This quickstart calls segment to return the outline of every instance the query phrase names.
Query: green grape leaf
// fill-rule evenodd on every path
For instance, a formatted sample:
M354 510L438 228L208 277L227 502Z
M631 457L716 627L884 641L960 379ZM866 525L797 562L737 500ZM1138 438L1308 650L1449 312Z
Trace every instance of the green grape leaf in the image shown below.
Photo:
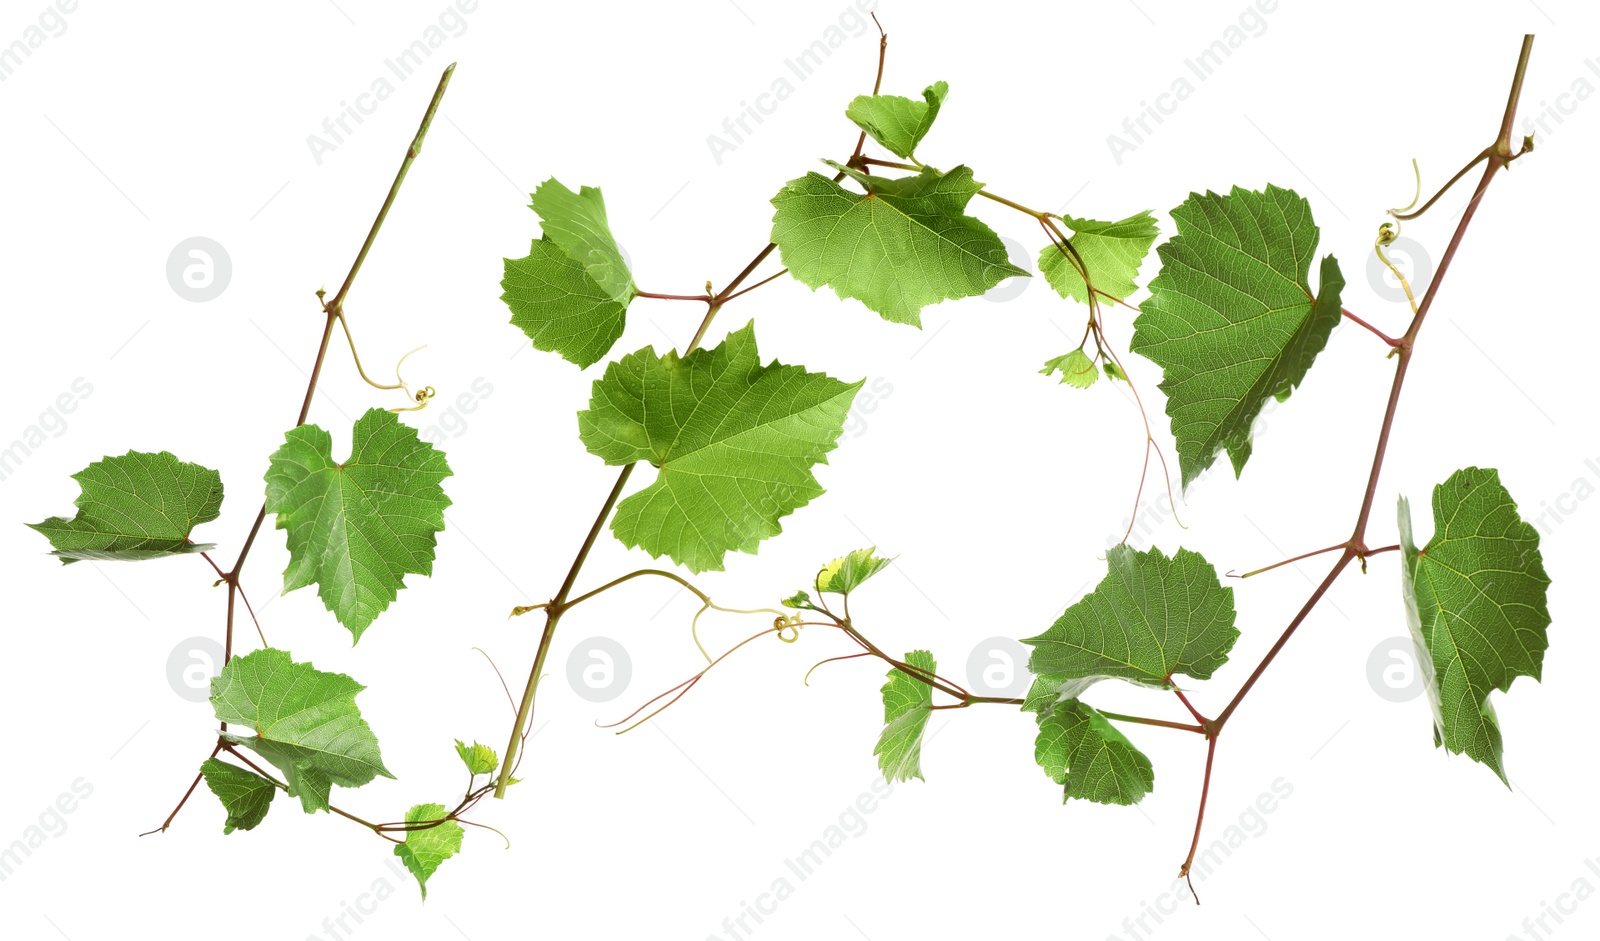
M886 722L873 752L885 777L890 782L909 780L913 777L925 780L919 764L924 731L931 713L933 687L894 667L888 674L888 682L881 688ZM914 650L905 655L905 664L931 675L936 671L936 662L929 651Z
M1113 361L1107 360L1102 363L1102 367L1105 374L1110 380L1127 382L1127 379L1120 368Z
M786 607L801 609L807 609L816 610L808 594L804 589L796 592L788 598L783 599L780 603Z
M504 258L503 297L512 314L511 323L524 331L537 349L556 352L582 369L602 359L624 332L626 309L638 293L626 261L610 230L601 190L583 185L576 194L553 178L540 185L532 197L531 207L540 217L542 236L532 243L529 256L519 259Z
M1081 799L1104 804L1132 805L1153 790L1153 769L1150 761L1098 711L1076 699L1070 699L1040 717L1035 753L1036 761L1056 783L1064 785L1064 800Z
M880 558L875 555L876 546L853 551L845 556L833 560L820 571L815 580L818 592L845 593L852 591L891 563L891 559Z
M470 747L460 740L455 740L456 751L467 768L472 775L492 773L498 768L498 757L494 749L476 742Z
M352 454L344 463L333 460L331 435L316 425L303 425L287 433L285 443L272 455L266 477L266 511L276 514L276 527L288 530L289 565L284 574L284 594L316 582L322 602L353 635L353 642L396 598L406 573L431 575L437 532L444 529L444 511L451 503L439 483L452 474L443 453L421 439L393 413L373 407L354 424Z
M1034 647L1028 666L1037 677L1023 708L1040 712L1059 700L1072 699L1100 679L1118 678L1140 685L1166 689L1173 688L1172 677L1179 674L1206 680L1223 664L1237 636L1232 589L1221 586L1213 566L1198 553L1180 548L1171 559L1154 547L1141 552L1120 544L1107 551L1108 572L1096 588L1068 608L1045 633L1022 641Z
M1510 786L1504 769L1502 733L1488 694L1496 689L1505 694L1517 676L1540 677L1550 618L1546 596L1550 580L1543 567L1537 530L1522 518L1495 470L1472 467L1457 471L1433 491L1434 534L1425 548L1417 549L1413 540L1409 502L1402 497L1399 502L1399 533L1404 556L1403 597L1434 715L1435 744L1485 764Z
M761 365L753 325L748 323L713 350L697 349L685 357L642 349L608 365L603 378L594 382L590 408L579 413L580 438L591 453L616 466L645 460L660 470L654 483L619 502L610 529L626 546L643 548L654 557L666 555L692 571L721 570L726 551L756 552L759 541L782 532L778 520L825 492L811 472L835 446L854 396L863 382L847 383L793 365Z
M847 108L846 116L888 151L902 158L911 157L916 147L930 129L948 92L948 84L940 80L927 87L920 102L898 95L864 95L856 97Z
M47 537L64 565L81 560L140 560L208 550L214 545L189 542L193 527L218 518L224 489L217 471L182 461L167 451L155 453L130 451L123 455L102 458L72 476L82 490L75 503L79 510L72 519L56 517L28 526Z
M855 298L888 321L921 327L920 309L945 300L982 294L1007 277L1029 274L1009 262L1004 244L987 225L963 212L970 199L982 188L965 165L943 173L925 167L918 175L895 178L867 176L831 163L865 187L865 194L848 190L815 171L788 183L771 201L775 208L771 237L792 275L814 290L828 284L840 298Z
M359 787L379 776L394 777L382 764L378 741L354 704L355 696L365 688L346 675L319 671L308 663L294 663L287 652L267 647L230 660L211 681L211 702L218 720L255 731L248 736L231 729L222 737L255 751L285 774L288 795L299 797L306 813L328 809L331 786Z
M230 834L237 829L248 831L257 826L266 816L278 787L271 781L251 771L211 757L202 763L201 772L209 789L219 798L227 813L223 834Z
M399 857L417 880L424 901L427 895L427 881L444 861L460 851L465 829L453 819L432 827L406 831L406 841L394 847L394 855ZM415 805L407 812L405 820L408 824L442 819L449 813L442 804L431 803Z
M1080 389L1086 389L1093 385L1099 377L1099 372L1090 358L1080 348L1047 361L1039 372L1047 376L1059 370L1061 374L1061 382Z
M1142 303L1130 348L1163 367L1167 410L1179 454L1183 487L1187 487L1226 447L1237 477L1251 454L1251 427L1268 397L1285 395L1301 382L1340 319L1343 279L1333 255L1322 258L1319 291L1311 291L1308 271L1320 235L1306 200L1289 190L1269 185L1264 193L1234 187L1228 195L1194 194L1172 211L1178 234L1158 248L1163 270L1150 284L1151 296Z
M1063 221L1075 232L1069 241L1085 265L1096 290L1119 300L1132 296L1137 288L1135 280L1139 268L1159 233L1155 217L1148 211L1144 211L1114 223L1063 216ZM1040 270L1050 285L1062 296L1088 304L1088 290L1083 278L1065 252L1053 243L1042 249L1039 260Z

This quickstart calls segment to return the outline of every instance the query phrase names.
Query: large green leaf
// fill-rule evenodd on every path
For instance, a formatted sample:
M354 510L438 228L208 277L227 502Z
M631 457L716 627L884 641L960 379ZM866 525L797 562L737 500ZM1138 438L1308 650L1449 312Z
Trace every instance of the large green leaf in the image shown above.
M1076 699L1057 704L1050 712L1040 716L1035 751L1036 761L1056 783L1064 785L1064 799L1083 799L1099 803L1127 805L1136 803L1153 790L1153 770L1150 761L1098 711Z
M666 555L693 571L720 570L727 550L755 552L760 541L782 532L778 520L824 492L811 471L834 448L859 383L847 383L795 366L760 363L753 325L745 325L713 350L697 349L684 358L672 352L660 357L647 347L612 363L594 385L589 409L579 413L580 437L590 452L617 466L645 460L660 470L654 483L620 502L610 528L625 545L644 548L654 557Z
M299 797L306 813L328 809L331 786L358 787L378 776L394 777L383 765L377 740L353 700L365 688L346 675L319 671L308 663L295 663L285 651L266 648L230 660L211 681L211 701L218 719L232 726L244 726L255 733L246 735L230 729L222 737L255 751L285 774L288 795Z
M388 411L373 408L354 424L352 456L342 463L333 460L331 435L316 425L303 425L287 433L285 443L272 456L266 478L266 510L277 515L276 528L287 529L291 561L285 572L284 593L315 583L325 604L358 641L365 628L394 601L407 573L431 575L437 532L444 530L443 510L452 503L439 485L451 472L444 455Z
M1239 633L1234 624L1233 589L1221 586L1213 566L1197 553L1180 548L1171 559L1154 547L1141 552L1120 544L1107 551L1108 573L1095 589L1068 608L1045 633L1022 641L1034 647L1028 667L1037 676L1024 708L1041 712L1059 700L1076 698L1084 689L1101 679L1116 678L1151 687L1172 689L1176 674L1206 680L1223 664Z
M1301 382L1341 316L1340 294L1344 281L1333 255L1323 257L1318 292L1309 285L1309 268L1320 235L1306 200L1292 191L1269 185L1264 193L1234 187L1229 195L1194 194L1172 211L1178 234L1157 249L1163 266L1140 310L1130 348L1163 367L1167 406L1185 487L1212 463L1217 453L1226 447L1237 477L1251 454L1252 425L1269 396L1284 399Z
M923 91L923 101L916 101L899 95L864 95L856 97L847 108L846 116L888 151L903 158L911 157L916 147L930 129L948 92L948 84L940 80Z
M511 321L528 335L537 349L555 352L583 368L603 358L623 332L627 307L638 293L625 260L610 231L601 190L583 185L576 194L553 178L540 185L532 197L531 206L541 219L542 236L533 242L528 257L504 260L503 299L513 313Z
M897 668L888 672L888 680L881 690L886 724L873 751L885 778L890 782L924 778L919 764L924 731L931 713L932 701L932 686ZM932 676L937 664L929 651L913 650L907 654L903 662Z
M249 831L259 824L267 814L278 788L273 782L251 771L210 757L202 763L201 770L208 787L222 803L227 813L223 834L231 834L236 829Z
M856 298L889 321L920 326L920 309L944 300L982 294L1007 277L1028 275L1009 262L1004 244L989 227L963 210L982 186L964 165L944 173L926 167L918 175L895 178L869 176L839 167L867 191L854 193L815 171L788 183L775 197L771 240L779 246L783 262L797 279L814 289L829 284L840 298Z
M1127 298L1137 289L1135 280L1139 268L1159 233L1155 218L1148 210L1116 222L1105 222L1064 216L1063 220L1074 232L1069 241L1084 264L1096 290L1119 300ZM1042 249L1039 260L1040 270L1050 285L1062 296L1088 304L1088 289L1072 260L1062 249L1053 243Z
M190 543L189 536L195 526L218 518L224 489L217 471L182 461L168 451L154 453L130 451L123 455L103 458L73 476L82 490L74 504L79 508L73 519L54 517L29 526L47 537L64 565L78 560L139 560L208 550L214 545Z
M1485 763L1506 782L1501 731L1489 695L1494 689L1506 693L1516 676L1540 677L1550 618L1545 595L1550 580L1543 569L1537 530L1518 515L1517 506L1493 470L1473 467L1459 470L1433 491L1434 536L1420 551L1413 541L1409 503L1401 497L1398 513L1401 545L1405 556L1403 588L1408 620L1428 682L1427 688L1434 712L1435 744Z
M427 894L427 881L442 862L460 851L465 829L454 820L447 820L435 826L407 831L405 842L394 847L394 853L417 879L424 901ZM405 820L409 824L443 819L449 813L442 804L431 803L415 805L407 812Z

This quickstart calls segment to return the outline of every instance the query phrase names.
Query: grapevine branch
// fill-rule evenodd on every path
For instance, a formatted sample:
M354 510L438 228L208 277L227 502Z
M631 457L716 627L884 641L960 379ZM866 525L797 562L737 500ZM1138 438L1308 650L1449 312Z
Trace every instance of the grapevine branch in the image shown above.
M525 729L531 721L537 689L554 632L565 610L577 602L568 602L568 597L600 531L616 504L635 464L628 464L622 468L556 595L543 606L546 619L534 660L508 743L494 792L497 799L504 797ZM682 355L686 357L700 346L711 323L724 304L775 279L776 273L743 290L739 288L778 246L770 241L720 292L712 294L708 283L707 296L641 294L641 296L672 300L705 300L707 308L696 332ZM881 88L888 38L874 14L873 18L880 31L880 47L874 94ZM864 131L858 139L852 160L859 156L865 140ZM845 174L839 173L834 180L842 179Z
M1443 254L1440 265L1405 333L1393 344L1398 354L1396 367L1360 509L1350 538L1344 544L1325 550L1342 549L1334 565L1216 719L1200 721L1207 731L1208 753L1194 835L1187 857L1180 867L1180 875L1188 879L1199 844L1211 778L1216 741L1228 721L1285 645L1350 563L1381 551L1392 551L1397 545L1372 551L1365 542L1370 517L1397 410L1418 334L1478 207L1496 173L1528 150L1526 142L1520 151L1511 150L1511 134L1534 39L1532 33L1524 36L1497 139L1445 186L1446 190L1479 162L1487 161L1482 175ZM1438 194L1420 209L1402 218L1417 217L1439 198Z
M1391 337L1348 310L1341 309L1341 315L1371 332L1386 344L1397 363L1363 497L1350 538L1340 543L1295 556L1236 577L1247 577L1316 555L1339 552L1336 562L1215 720L1204 716L1179 689L1173 691L1198 724L1192 725L1104 712L1107 719L1197 732L1207 739L1207 753L1193 838L1179 872L1195 892L1190 874L1202 833L1218 738L1229 720L1292 636L1352 561L1360 561L1364 572L1367 557L1401 548L1394 544L1371 549L1366 542L1369 521L1403 386L1419 333L1458 248L1495 173L1532 149L1531 140L1524 139L1519 150L1512 150L1511 134L1534 38L1530 33L1524 37L1497 138L1420 208L1410 213L1390 210L1395 219L1412 219L1421 215L1478 163L1486 163L1483 174L1449 241L1436 274L1413 313L1412 320L1402 337ZM1093 335L1103 352L1116 356L1103 341L1097 314L1099 292L1093 286L1081 258L1051 220L1060 218L983 190L979 194L1036 218L1089 287L1091 314L1084 340ZM873 655L939 691L956 698L955 703L930 708L960 708L980 702L1021 702L1013 699L975 697L941 679L889 657L854 629L847 619L835 622L866 651L837 660ZM853 167L882 166L911 170L922 170L922 163L900 163L859 156L851 159ZM1147 449L1154 442L1146 422ZM691 688L700 675L683 684ZM1376 249L1381 253L1382 234Z
M1404 334L1393 338L1353 312L1341 308L1341 315L1382 340L1396 366L1361 504L1350 536L1344 541L1245 573L1244 578L1313 556L1338 553L1332 567L1216 718L1207 718L1180 689L1174 691L1193 723L1104 712L1109 720L1175 729L1201 735L1208 743L1193 839L1179 872L1188 881L1202 833L1218 741L1227 723L1296 631L1353 560L1365 565L1369 556L1398 550L1398 545L1369 548L1366 538L1377 487L1417 337L1464 236L1495 173L1532 149L1529 140L1513 151L1511 133L1534 38L1525 36L1497 138L1415 212L1390 211L1396 220L1417 218L1479 163L1485 164L1483 174L1451 237L1433 281L1428 286ZM657 570L643 570L619 577L573 599L572 589L600 531L616 505L635 465L623 466L558 591L550 601L514 612L543 609L546 621L494 790L496 798L503 795L531 720L535 696L554 631L566 609L644 574L664 575L686 586L710 606L709 597L682 578ZM850 620L846 591L842 618L826 607L808 609L826 620L803 620L801 615L783 616L771 626L739 642L684 681L653 698L614 725L626 723L665 698L666 702L627 728L633 728L680 700L717 664L758 637L787 630L818 626L840 629L861 651L819 662L874 657L952 699L931 709L963 708L982 703L1021 704L1021 699L975 696L949 680L892 657L865 637ZM1115 351L1105 339L1100 312L1102 299L1124 306L1128 303L1096 288L1082 258L1057 223L1068 224L1063 216L1034 209L984 188L977 194L1034 218L1084 282L1090 311L1083 342L1094 339L1098 357L1108 357L1122 377L1128 375ZM705 314L684 355L698 349L714 317L726 303L783 275L782 270L739 290L777 246L769 243L724 289L699 295L643 293L639 296L672 301L698 301L706 304ZM844 167L869 174L874 167L922 172L931 168L910 156L907 163L863 156L864 133ZM1167 469L1141 401L1139 407L1145 430L1145 459L1139 487L1142 495L1153 449ZM882 34L874 94L881 85L888 35Z
M423 143L456 67L453 62L443 72L416 133L409 146L385 198L342 284L332 299L326 299L322 291L317 291L325 318L324 327L300 409L294 427L300 427L306 423L336 323L344 318L343 304L392 207L412 164L421 152ZM236 596L244 597L239 577L264 521L267 507L264 502L233 565L226 573L207 557L222 582L228 585L223 665L232 659ZM142 835L166 832L202 779L204 774L197 774L177 805L159 827ZM247 762L220 734L227 732L227 722L219 724L219 738L209 757L214 759L223 749ZM341 815L365 823L341 811L335 811Z

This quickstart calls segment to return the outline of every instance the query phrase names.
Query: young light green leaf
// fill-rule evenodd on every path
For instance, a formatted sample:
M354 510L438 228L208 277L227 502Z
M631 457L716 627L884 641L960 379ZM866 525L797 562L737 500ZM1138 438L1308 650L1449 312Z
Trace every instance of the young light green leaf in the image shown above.
M359 787L379 776L394 777L382 764L378 741L354 704L355 696L365 688L346 675L319 671L308 663L295 663L285 651L267 648L231 659L211 682L211 702L218 720L255 731L250 736L230 729L222 737L256 752L284 773L289 795L299 797L306 813L328 809L331 786Z
M1137 288L1135 280L1139 268L1159 233L1155 218L1148 210L1116 222L1105 222L1064 216L1063 220L1074 232L1069 241L1084 264L1096 290L1120 300L1131 296ZM1040 270L1050 285L1062 296L1088 304L1088 290L1084 280L1066 253L1053 243L1042 249L1039 260Z
M853 591L868 579L890 564L892 560L875 556L875 546L851 552L845 556L832 560L818 574L815 581L818 592L847 593Z
M284 594L316 582L325 605L353 635L353 642L394 601L407 573L431 575L437 532L444 530L443 510L451 504L439 483L452 474L443 453L421 439L393 413L373 407L354 424L352 456L340 463L333 460L331 435L316 425L303 425L287 433L285 443L272 456L266 478L266 510L277 515L276 527L288 530L289 567L285 570Z
M1499 480L1497 471L1472 467L1457 471L1433 491L1434 534L1421 551L1414 544L1408 500L1399 500L1399 530L1403 556L1403 599L1434 713L1435 743L1487 765L1509 786L1504 766L1502 734L1488 694L1496 689L1505 694L1517 676L1540 677L1550 618L1546 597L1549 580L1543 567L1537 530L1519 516L1516 504Z
M1234 626L1233 590L1222 586L1212 565L1197 553L1180 548L1171 559L1154 547L1141 552L1120 544L1107 551L1108 573L1097 587L1066 610L1045 633L1022 641L1034 647L1028 666L1037 677L1023 708L1040 712L1060 700L1075 698L1085 689L1102 678L1120 678L1136 684L1165 689L1173 687L1172 677L1180 674L1206 680L1223 664L1239 633Z
M580 437L590 452L616 466L645 460L660 470L654 483L620 502L610 528L629 547L642 547L654 557L666 555L692 571L721 570L727 550L755 552L760 541L782 532L778 520L825 492L811 472L835 446L859 383L847 383L794 366L760 363L753 325L745 325L713 350L699 349L682 358L675 351L659 357L648 347L612 363L594 385L589 409L579 413Z
M780 603L786 607L798 609L815 609L808 593L804 589L796 592L788 598L783 599Z
M920 102L898 95L864 95L856 97L847 108L846 116L888 151L902 158L911 157L916 147L932 126L948 90L947 82L939 81L927 87Z
M895 667L887 674L888 680L881 690L885 714L885 725L874 751L885 778L891 782L923 778L920 766L920 755L923 734L931 713L932 687ZM929 651L915 650L907 653L904 663L929 675L936 671L936 662Z
M1212 463L1217 453L1226 447L1237 477L1252 452L1251 427L1268 397L1286 394L1301 382L1341 317L1340 291L1345 283L1333 255L1322 258L1319 291L1309 287L1309 268L1319 236L1307 202L1292 191L1269 185L1264 193L1234 187L1229 195L1193 194L1172 212L1179 233L1157 249L1164 268L1150 285L1151 295L1141 306L1130 348L1163 367L1167 406L1185 487Z
M1080 389L1085 389L1093 385L1099 377L1099 372L1090 358L1080 348L1047 361L1039 372L1047 376L1059 370L1061 374L1061 382Z
M1102 363L1102 368L1108 379L1115 381L1122 381L1126 383L1127 379L1120 368L1113 361L1107 360Z
M1153 769L1149 759L1096 710L1076 699L1070 699L1040 716L1035 755L1037 762L1056 783L1064 785L1064 800L1082 799L1105 804L1132 805L1153 790Z
M444 861L460 851L465 829L455 820L447 820L435 826L407 831L405 842L394 847L394 855L399 857L417 880L424 900L427 894L427 881ZM432 803L415 805L407 813L405 819L407 824L441 820L447 816L448 810L441 804Z
M920 309L948 299L980 295L1007 277L1028 275L1009 261L1004 244L988 226L963 211L970 200L982 187L966 166L959 166L943 174L926 167L918 175L895 178L868 176L839 167L867 190L856 194L815 171L790 182L771 200L776 209L771 237L792 275L814 290L828 284L840 298L856 298L888 321L920 326Z
M541 219L542 236L533 242L528 257L504 260L503 299L512 312L511 323L524 331L537 349L554 352L583 368L603 358L623 333L626 309L638 292L627 264L610 231L601 190L583 185L576 194L553 178L540 185L532 197L531 206Z
M456 751L467 768L472 775L492 773L498 768L498 759L495 750L487 746L475 742L470 747L460 740L455 740Z
M189 536L195 526L218 518L224 489L217 471L182 461L168 451L154 453L130 451L123 455L102 458L72 476L82 490L75 503L79 510L72 519L56 517L28 526L47 537L64 565L81 560L140 560L208 550L214 545L190 543Z
M268 812L278 788L273 782L251 771L211 757L202 763L201 772L209 789L219 798L227 813L223 834L232 834L236 829L250 831L261 822Z

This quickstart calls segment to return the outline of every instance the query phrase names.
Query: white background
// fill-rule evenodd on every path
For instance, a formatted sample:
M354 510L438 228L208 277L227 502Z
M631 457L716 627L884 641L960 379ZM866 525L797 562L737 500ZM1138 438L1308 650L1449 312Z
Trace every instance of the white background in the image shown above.
M1539 31L1522 116L1555 109L1536 151L1492 186L1421 337L1373 515L1371 544L1393 542L1395 496L1410 495L1426 537L1430 488L1462 465L1495 466L1529 518L1540 516L1553 622L1544 676L1496 695L1514 792L1483 767L1432 748L1426 698L1388 702L1369 681L1369 654L1405 632L1395 554L1342 578L1239 711L1219 747L1206 842L1237 825L1251 834L1198 885L1204 905L1168 893L1191 836L1204 752L1198 738L1146 728L1129 732L1156 765L1156 792L1137 808L1068 805L1032 761L1032 720L1004 706L935 714L921 781L898 785L807 881L784 866L872 787L882 671L863 660L804 670L847 646L826 633L748 646L657 722L619 738L599 728L695 670L688 595L644 579L573 611L555 641L521 786L474 815L512 838L477 829L432 880L429 902L385 864L391 848L357 826L278 801L262 827L223 838L221 806L202 787L168 833L138 839L169 812L214 740L209 707L174 694L167 664L221 635L224 594L200 559L60 567L24 523L71 511L74 472L103 455L164 448L223 473L223 517L197 532L231 560L259 506L266 460L296 413L322 321L313 292L341 281L444 65L461 62L439 118L346 308L374 373L423 342L406 373L442 394L408 422L442 437L455 475L434 579L416 577L356 648L311 590L275 598L287 553L269 520L243 578L273 644L368 684L359 701L397 778L334 796L357 814L394 820L416 801L454 802L462 783L452 737L504 746L511 714L482 646L521 693L541 622L504 613L552 594L614 476L578 443L573 415L598 375L529 348L498 299L502 256L521 256L538 230L525 195L545 178L603 186L613 227L647 290L686 294L729 279L765 241L776 189L855 144L842 108L871 85L876 33L854 33L802 82L784 64L839 21L848 1L707 0L692 4L481 4L408 81L383 64L437 22L445 1L146 5L85 2L0 85L6 326L0 444L24 437L64 392L77 404L0 484L0 562L6 597L0 845L45 822L54 832L0 883L6 938L215 937L265 938L730 937L723 923L785 876L794 892L740 938L1038 936L1100 938L1596 937L1600 902L1590 898L1534 936L1522 927L1581 880L1600 888L1593 763L1593 619L1600 454L1593 413L1592 183L1600 105L1564 93L1599 83L1594 10L1575 2L1439 5L1281 3L1205 82L1184 64L1237 23L1246 3L881 4L891 39L884 91L910 95L943 78L951 96L919 156L942 167L967 162L997 193L1099 219L1174 207L1191 191L1277 183L1305 194L1347 277L1346 305L1395 334L1409 313L1365 273L1381 209L1410 200L1415 156L1430 190L1494 136L1522 32ZM1137 413L1118 387L1074 392L1035 371L1076 342L1084 311L1034 281L1004 302L975 298L926 309L921 333L785 278L727 307L710 339L755 318L763 354L890 390L859 407L820 478L830 493L784 520L784 535L696 581L728 606L771 605L835 554L872 543L899 560L854 601L857 622L889 650L929 647L954 678L988 637L1035 635L1104 573L1103 551L1129 516L1143 448ZM1242 482L1221 464L1179 504L1185 531L1153 499L1135 545L1187 546L1240 571L1344 539L1355 516L1393 366L1374 337L1346 324L1290 401L1266 414ZM1325 571L1328 556L1234 583L1242 640L1196 704L1215 715ZM397 400L363 386L337 345L311 415L345 450L354 417ZM168 252L193 235L225 246L233 275L218 299L191 303L167 282ZM591 636L615 638L633 663L627 691L598 705L573 694L567 659ZM616 352L686 343L698 305L638 300ZM395 92L318 162L306 140L381 75ZM1195 91L1118 162L1105 140L1183 75ZM706 140L783 75L794 92L718 163ZM1405 229L1437 263L1469 187ZM579 582L581 589L650 562L604 535ZM1027 218L979 200L975 208L1033 264L1041 235ZM1096 704L1182 719L1171 697L1103 683ZM1173 460L1152 364L1124 354ZM46 1L3 3L0 44L23 37ZM706 620L707 644L725 648L764 619ZM80 778L93 792L65 816L43 813ZM1246 813L1278 781L1293 792L1269 814ZM333 935L324 924L360 902L372 912ZM1111 310L1107 329L1125 349L1131 314Z

